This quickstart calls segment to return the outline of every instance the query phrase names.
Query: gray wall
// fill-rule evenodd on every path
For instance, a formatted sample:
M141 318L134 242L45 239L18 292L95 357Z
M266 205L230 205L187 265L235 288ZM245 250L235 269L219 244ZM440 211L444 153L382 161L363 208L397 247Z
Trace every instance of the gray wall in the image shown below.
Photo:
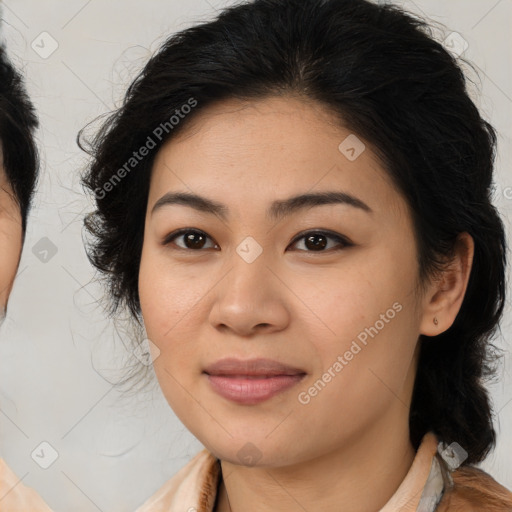
M8 316L0 334L0 453L25 484L34 487L56 511L72 510L121 512L133 510L190 459L201 447L174 416L156 386L142 394L121 396L113 386L125 354L123 334L116 331L97 303L102 291L92 280L93 273L85 255L81 238L82 215L90 208L78 183L78 172L86 160L75 144L76 133L86 123L118 103L130 79L168 34L215 14L215 10L230 3L213 0L111 0L107 2L80 0L6 0L3 4L5 22L3 29L11 55L27 76L29 91L39 112L42 126L38 133L43 169L15 287L11 296ZM464 54L480 68L482 90L477 102L500 133L496 203L504 214L509 232L512 206L511 143L512 101L511 50L512 0L406 0L397 3L448 26L439 36L444 39L451 31L459 32L468 45ZM482 466L498 480L512 489L512 360L509 352L500 373L501 380L491 387L497 416L499 436L497 448ZM45 471L30 456L45 441L57 451L58 459ZM503 335L510 350L510 306L503 323ZM43 446L47 464L51 462L52 450ZM506 347L502 337L497 342Z

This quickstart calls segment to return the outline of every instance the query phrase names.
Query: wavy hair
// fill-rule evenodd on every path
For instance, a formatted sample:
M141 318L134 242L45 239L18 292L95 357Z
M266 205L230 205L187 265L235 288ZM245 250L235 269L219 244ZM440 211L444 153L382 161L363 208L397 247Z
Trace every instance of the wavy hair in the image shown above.
M437 42L428 24L395 6L375 4L365 0L255 0L225 9L212 21L202 23L170 36L129 87L122 105L106 119L90 142L79 136L80 146L92 156L82 182L95 196L96 209L85 219L89 258L106 280L113 311L126 306L135 318L139 315L138 277L151 170L155 155L162 144L184 129L196 113L221 100L233 98L249 100L275 95L298 95L326 106L346 127L370 144L410 208L418 251L419 282L423 283L442 268L451 255L459 233L468 232L475 241L475 254L465 298L452 327L432 339L420 335L421 351L410 412L410 440L417 449L424 434L431 430L444 442L457 441L469 453L464 465L481 461L496 442L490 400L482 379L492 375L496 353L491 342L505 304L506 241L503 224L491 200L496 135L492 126L483 119L468 93L466 79L457 59ZM99 194L160 124L167 122L192 96L198 105L174 127L168 129L151 153L104 194Z
M0 46L0 142L2 146L3 164L8 181L12 188L14 196L20 207L23 233L25 233L27 218L31 201L37 181L39 165L38 153L34 137L34 133L38 123L34 108L27 95L21 74L14 67L7 57L4 48Z

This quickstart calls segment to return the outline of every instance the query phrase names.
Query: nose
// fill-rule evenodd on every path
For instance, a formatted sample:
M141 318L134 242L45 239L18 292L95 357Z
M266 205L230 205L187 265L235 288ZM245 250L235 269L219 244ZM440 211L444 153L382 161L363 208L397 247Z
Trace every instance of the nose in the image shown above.
M249 336L260 332L271 333L285 329L289 322L290 316L287 297L289 293L286 287L270 268L266 259L263 254L250 264L234 252L232 268L215 288L215 297L209 317L210 324L217 329L224 331L231 331L239 336Z

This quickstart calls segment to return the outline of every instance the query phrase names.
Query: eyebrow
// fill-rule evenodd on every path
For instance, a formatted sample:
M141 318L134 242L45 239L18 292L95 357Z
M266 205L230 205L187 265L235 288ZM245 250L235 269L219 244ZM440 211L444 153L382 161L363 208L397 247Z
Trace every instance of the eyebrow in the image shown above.
M277 200L273 202L267 211L267 217L276 221L282 218L304 209L323 205L340 204L351 206L362 210L370 214L374 212L368 205L359 199L347 193L340 191L324 191L326 192L307 193L293 196L283 200ZM169 192L164 195L156 202L151 211L151 214L165 206L172 205L182 205L190 207L202 212L219 216L221 219L226 220L229 214L229 210L226 205L202 196L186 192Z

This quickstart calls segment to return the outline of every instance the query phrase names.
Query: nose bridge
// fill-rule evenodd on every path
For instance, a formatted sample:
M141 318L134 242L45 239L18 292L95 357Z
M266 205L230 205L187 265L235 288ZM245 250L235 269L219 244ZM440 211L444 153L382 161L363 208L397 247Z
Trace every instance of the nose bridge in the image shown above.
M266 253L264 258L261 258L263 254L263 247L256 239L251 236L246 236L238 245L236 248L236 253L246 264L250 265L259 259L260 259L260 264L262 259L266 259Z
M268 256L268 251L264 251L263 247L256 239L251 236L246 236L236 247L231 261L232 269L228 277L229 288L236 293L245 293L252 294L257 301L257 295L261 295L264 291L265 285L269 284L268 280L270 273L267 267L270 263Z
M282 297L276 288L280 286L275 280L269 268L271 264L262 246L252 237L246 237L237 246L230 259L230 270L218 289L215 302L211 313L210 320L215 326L224 325L240 333L247 333L257 326L263 324L267 327L282 328L287 320L287 310Z

